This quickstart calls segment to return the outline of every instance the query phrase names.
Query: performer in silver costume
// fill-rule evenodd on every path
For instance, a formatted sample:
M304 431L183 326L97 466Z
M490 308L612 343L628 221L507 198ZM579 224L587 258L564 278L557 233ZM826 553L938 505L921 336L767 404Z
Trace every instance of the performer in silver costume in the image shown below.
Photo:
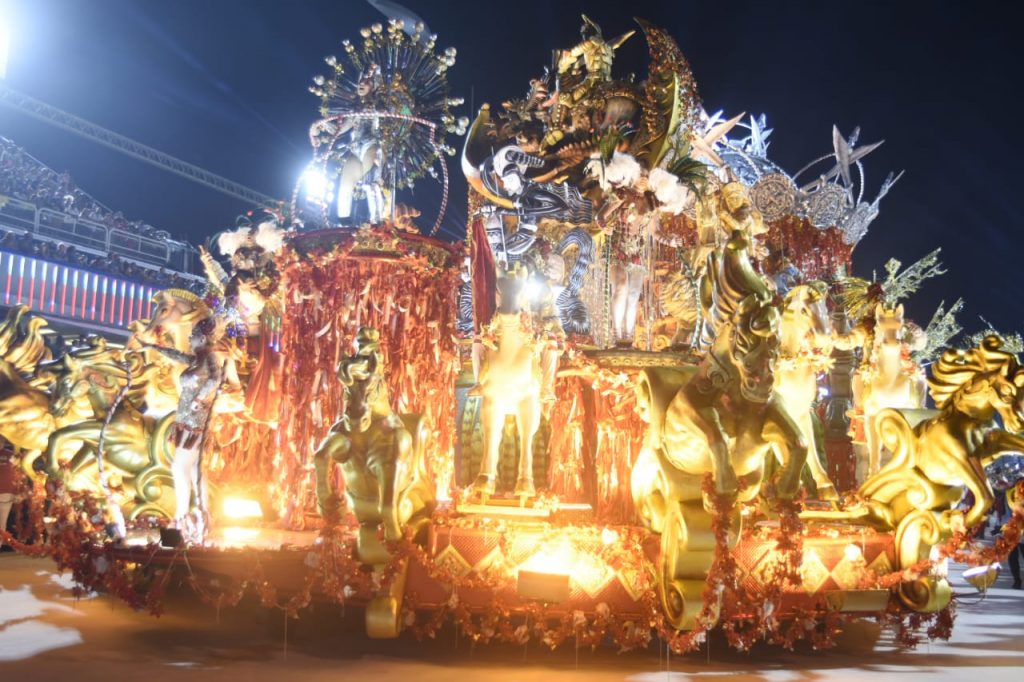
M180 377L180 395L175 423L171 432L171 440L175 447L172 469L176 498L176 525L183 530L194 531L197 539L201 541L207 530L207 486L201 470L201 459L206 430L218 392L224 378L224 364L214 351L216 324L213 318L205 318L194 325L190 339L192 355L171 348L150 344L145 345L176 362L187 365ZM196 499L197 517L195 524L190 524L190 505L193 492Z

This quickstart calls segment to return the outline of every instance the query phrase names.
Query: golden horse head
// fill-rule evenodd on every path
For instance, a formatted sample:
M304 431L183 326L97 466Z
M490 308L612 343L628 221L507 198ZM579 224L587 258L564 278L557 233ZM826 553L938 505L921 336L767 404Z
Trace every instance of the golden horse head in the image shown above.
M99 337L92 337L88 346L67 351L59 360L48 364L47 368L58 373L53 386L50 408L51 415L60 418L68 413L72 406L85 400L89 400L97 417L105 416L105 409L110 405L118 391L130 381L132 385L127 398L131 401L137 401L144 391L150 372L141 354L123 351L118 348L108 347L106 340Z
M996 412L1001 416L1006 432L1017 433L1024 429L1024 371L1015 355L1003 349L1003 341L998 335L988 335L979 346L965 351L953 349L945 351L932 368L932 374L928 381L931 396L939 409L957 411L982 420L991 419Z
M874 315L875 319L874 333L875 337L875 346L898 344L902 342L906 326L905 321L903 305L901 304L891 307L878 303L875 307Z
M153 343L168 345L182 351L188 351L188 338L195 323L212 315L209 306L195 293L182 289L166 289L156 293L153 298L156 308L149 322L135 335L141 340Z
M831 326L826 305L828 293L828 285L820 281L814 281L791 288L785 295L783 303L783 323L796 323L810 331L823 335L831 335Z

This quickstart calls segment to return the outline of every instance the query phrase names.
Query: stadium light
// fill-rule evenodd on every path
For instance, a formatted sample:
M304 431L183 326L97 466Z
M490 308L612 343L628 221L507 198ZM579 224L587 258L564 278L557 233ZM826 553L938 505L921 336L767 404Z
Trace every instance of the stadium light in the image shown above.
M313 201L322 203L326 200L330 188L328 179L325 173L321 170L311 165L303 174L303 182L307 198Z

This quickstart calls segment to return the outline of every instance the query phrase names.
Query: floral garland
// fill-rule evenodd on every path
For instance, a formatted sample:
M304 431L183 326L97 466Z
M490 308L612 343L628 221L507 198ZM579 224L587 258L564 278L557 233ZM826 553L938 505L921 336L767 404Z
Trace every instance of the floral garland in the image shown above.
M835 361L831 350L814 347L802 347L796 354L780 353L777 362L777 369L792 371L799 367L808 367L818 374L828 372L833 368Z
M870 358L854 371L860 376L865 387L870 387L873 383L879 374L879 370L877 360L877 354L871 353ZM900 362L900 374L907 376L912 376L924 373L922 369L912 358L909 345L902 343Z

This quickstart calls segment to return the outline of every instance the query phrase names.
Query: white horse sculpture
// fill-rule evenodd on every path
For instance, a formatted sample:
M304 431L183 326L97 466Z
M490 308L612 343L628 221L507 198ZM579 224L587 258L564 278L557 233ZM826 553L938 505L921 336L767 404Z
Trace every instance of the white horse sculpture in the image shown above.
M866 443L866 457L858 457L858 480L863 480L879 471L881 465L882 445L878 430L876 416L885 408L910 409L924 409L927 387L924 374L909 358L911 347L905 338L907 331L902 304L890 309L878 303L875 309L874 339L867 362L858 369L853 381L854 407L863 414Z
M775 372L775 391L797 423L808 449L807 463L821 499L832 500L837 499L835 488L820 460L814 433L812 407L817 397L818 385L817 375L830 367L833 344L831 325L825 303L828 286L821 282L813 282L795 287L786 294L780 332L780 353Z
M487 495L495 493L499 451L505 420L508 415L515 416L520 442L520 458L514 494L521 497L532 497L536 493L533 477L533 441L540 423L542 378L539 347L529 317L521 309L518 301L524 280L508 275L497 280L498 302L497 311L482 335L484 353L479 388L482 397L481 418L485 449L480 472L472 487L474 491Z

